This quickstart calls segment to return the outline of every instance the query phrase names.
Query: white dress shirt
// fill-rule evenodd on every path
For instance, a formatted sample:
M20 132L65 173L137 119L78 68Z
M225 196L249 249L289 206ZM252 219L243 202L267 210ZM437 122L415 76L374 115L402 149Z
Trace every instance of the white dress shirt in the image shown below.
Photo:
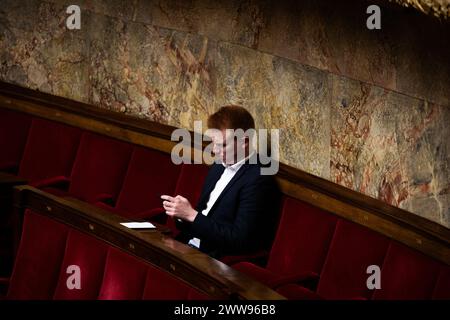
M221 176L215 185L214 189L210 193L206 208L200 213L207 217L210 210L225 188L244 163L246 159L253 155L253 153L232 165L227 165L222 162L222 164L225 168ZM200 247L200 239L196 238L193 238L187 243L198 248Z

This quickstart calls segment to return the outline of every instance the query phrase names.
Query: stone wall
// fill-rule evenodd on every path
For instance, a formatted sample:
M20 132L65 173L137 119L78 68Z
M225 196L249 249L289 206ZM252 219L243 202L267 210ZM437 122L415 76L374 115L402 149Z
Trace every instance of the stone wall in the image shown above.
M136 116L191 129L195 120L203 120L222 104L234 103L246 106L256 118L257 127L280 128L280 161L420 215L450 227L450 23L385 2L356 0L341 1L309 0L305 1L269 0L190 0L76 1L2 0L0 4L0 79L9 82ZM370 31L365 26L367 5L378 2L382 9L382 30ZM65 28L66 6L77 3L81 8L81 30L69 30Z

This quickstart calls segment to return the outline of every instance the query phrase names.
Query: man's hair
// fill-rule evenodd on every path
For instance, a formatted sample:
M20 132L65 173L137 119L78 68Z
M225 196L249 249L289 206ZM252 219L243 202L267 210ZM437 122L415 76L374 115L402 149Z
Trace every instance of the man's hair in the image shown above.
M208 128L221 130L226 129L242 129L245 131L255 128L255 124L254 120L252 116L244 107L235 105L227 105L219 108L219 110L213 114L209 116L207 123Z

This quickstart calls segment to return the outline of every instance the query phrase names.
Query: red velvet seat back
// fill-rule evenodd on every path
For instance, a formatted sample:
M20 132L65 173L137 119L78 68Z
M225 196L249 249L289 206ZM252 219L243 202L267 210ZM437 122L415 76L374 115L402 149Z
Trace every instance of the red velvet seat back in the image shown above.
M133 213L137 213L162 206L162 201L160 197L163 193L171 195L174 193L177 180L179 174L180 166L174 165L171 160L170 155L153 150L140 147L135 147L130 161L126 175L116 206L116 208L129 214L131 218Z
M191 286L167 272L160 270L152 265L89 235L85 234L37 213L27 210L25 214L22 237L12 277L10 283L7 298L12 299L97 299L120 300L159 299L163 300L172 299L208 299L208 296L198 291ZM68 286L74 284L70 278L75 274L68 266L75 266L79 268L80 288L75 288Z
M183 196L189 200L194 208L197 204L202 190L203 184L209 169L209 167L205 165L201 164L182 164L181 170L178 179L174 196L179 195Z
M143 295L143 299L150 300L187 300L191 287L185 283L166 272L149 265L148 270L147 276L146 283Z
M102 282L104 269L108 247L106 243L78 231L71 229L68 236L65 253L57 286L54 297L54 299L60 299L69 300L73 299L80 300L95 300L98 296ZM79 272L81 289L74 288L70 289L66 282L73 273L68 266L79 266Z
M187 301L188 300L213 300L213 298L193 288L191 288L188 293Z
M284 202L279 225L269 258L267 269L282 275L297 274L300 272L315 272L320 274L335 228L337 220L336 216L330 214L318 208L301 201L286 197Z
M182 164L174 194L173 196L180 195L188 199L192 206L195 208L199 200L203 185L205 179L209 169L208 165L198 164ZM171 218L167 218L167 225L173 232L175 237L177 233L177 229L174 220Z
M104 300L135 300L142 299L142 297L146 281L148 265L142 261L120 250L110 247L106 260L103 280L99 296L99 299Z
M367 273L367 267L371 265L377 265L381 268L390 240L387 238L364 227L345 220L339 220L329 250L322 272L317 290L318 294L326 299L369 299L372 295L374 291L367 289L367 278L371 275Z
M64 253L68 231L68 227L55 221L31 211L27 210L24 217L23 232L10 283L7 299L31 299L35 300L44 299L52 299L57 282Z
M450 266L444 265L442 265L440 270L438 278L434 289L432 298L434 299L445 300L450 300Z
M393 241L390 246L381 271L381 289L375 291L373 298L387 300L428 299L432 298L433 292L440 270L440 264L434 260L417 251Z
M81 136L81 130L79 129L54 122L36 118L32 122L20 167L19 175L25 178L32 183L40 180L57 176L61 176L70 177L71 172L76 153L78 148Z
M0 170L7 165L13 165L17 168L19 166L28 135L29 128L31 124L31 116L17 112L15 112L0 108Z
M112 139L94 134L85 132L82 136L79 148L71 175L71 182L69 192L72 196L88 202L95 201L95 197L101 194L109 194L116 200L122 184L128 165L132 150L132 145Z

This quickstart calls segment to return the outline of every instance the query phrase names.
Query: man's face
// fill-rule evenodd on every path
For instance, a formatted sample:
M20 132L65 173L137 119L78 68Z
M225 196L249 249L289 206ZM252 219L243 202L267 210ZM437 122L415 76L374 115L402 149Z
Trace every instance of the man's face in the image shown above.
M239 155L244 152L245 148L245 144L244 140L235 137L232 130L222 129L224 130L215 130L211 137L213 144L213 151L216 157L222 160L223 163L228 164L232 164L236 163Z

